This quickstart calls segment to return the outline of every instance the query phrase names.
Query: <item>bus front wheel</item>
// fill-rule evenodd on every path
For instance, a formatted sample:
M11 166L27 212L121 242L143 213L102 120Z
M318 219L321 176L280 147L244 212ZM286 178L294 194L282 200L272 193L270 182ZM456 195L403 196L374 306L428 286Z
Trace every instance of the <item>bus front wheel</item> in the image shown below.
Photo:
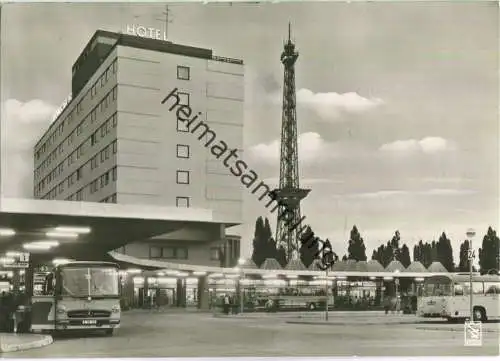
M112 328L108 329L105 330L105 335L110 336L112 336L114 332L114 329Z
M485 322L486 320L486 313L483 307L474 307L473 312L473 317L474 321L478 321Z

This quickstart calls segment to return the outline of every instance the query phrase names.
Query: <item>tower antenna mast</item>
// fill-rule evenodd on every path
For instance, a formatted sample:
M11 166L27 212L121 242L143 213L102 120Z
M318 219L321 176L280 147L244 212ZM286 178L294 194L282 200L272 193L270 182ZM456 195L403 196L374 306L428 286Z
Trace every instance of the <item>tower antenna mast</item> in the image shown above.
M168 5L165 6L165 11L162 12L162 15L166 16L165 17L161 19L156 19L156 20L164 22L165 26L165 39L168 39L168 24L173 22L173 19L171 19L170 15L172 15L172 11L170 10Z
M278 215L276 233L276 243L286 249L287 263L298 256L300 248L299 231L299 226L303 219L301 217L300 202L309 194L310 189L306 189L300 188L299 179L298 147L297 130L296 105L295 70L295 63L298 57L298 53L295 49L295 46L291 39L291 25L289 22L288 27L288 40L285 42L284 47L280 60L284 67L281 142L280 157L280 171L279 188L272 191L274 198L278 204Z

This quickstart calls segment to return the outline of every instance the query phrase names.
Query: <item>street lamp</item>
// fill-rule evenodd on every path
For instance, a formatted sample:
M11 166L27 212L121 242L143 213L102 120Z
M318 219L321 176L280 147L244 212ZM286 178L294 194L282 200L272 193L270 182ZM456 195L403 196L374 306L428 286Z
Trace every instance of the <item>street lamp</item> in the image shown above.
M238 261L239 268L241 273L240 272L239 285L240 296L239 294L240 302L240 313L243 314L244 306L244 301L243 297L244 297L243 287L242 281L244 277L243 266L246 262L245 259L241 258Z
M474 321L473 316L473 261L475 257L473 248L472 247L472 240L476 233L473 229L468 229L466 233L467 238L469 243L468 257L469 263L469 275L470 291L469 289L470 295L469 294L470 301L470 322Z

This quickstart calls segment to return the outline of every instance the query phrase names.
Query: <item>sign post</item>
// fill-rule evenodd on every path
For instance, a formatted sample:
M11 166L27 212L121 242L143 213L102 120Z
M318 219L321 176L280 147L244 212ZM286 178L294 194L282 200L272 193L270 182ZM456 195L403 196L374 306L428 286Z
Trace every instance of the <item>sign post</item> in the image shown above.
M475 231L472 229L468 229L466 233L467 237L469 241L468 260L469 260L469 283L470 283L469 287L470 315L469 321L473 322L474 320L473 307L473 261L475 257L473 248L472 247L472 239L475 235Z

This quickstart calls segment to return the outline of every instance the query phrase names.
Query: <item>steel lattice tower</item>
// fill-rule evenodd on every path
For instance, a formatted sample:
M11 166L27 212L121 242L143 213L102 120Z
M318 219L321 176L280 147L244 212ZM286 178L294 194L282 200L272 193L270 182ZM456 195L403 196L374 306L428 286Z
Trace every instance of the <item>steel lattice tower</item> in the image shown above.
M276 239L278 246L283 246L286 250L288 262L297 256L300 248L298 239L300 227L296 227L301 221L300 201L307 196L310 190L300 188L299 181L298 148L296 111L295 68L295 63L298 57L298 53L295 49L295 45L291 40L291 26L289 23L288 38L284 45L284 49L281 55L281 61L284 67L284 77L282 115L281 146L280 157L280 173L279 188L274 190L273 193L279 205L276 232Z

